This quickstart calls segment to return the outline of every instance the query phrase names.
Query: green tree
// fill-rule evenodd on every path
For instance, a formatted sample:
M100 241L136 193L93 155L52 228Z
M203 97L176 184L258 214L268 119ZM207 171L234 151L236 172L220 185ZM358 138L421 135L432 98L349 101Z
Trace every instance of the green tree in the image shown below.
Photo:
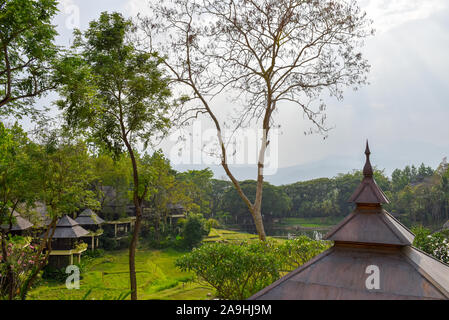
M5 283L1 288L4 294L11 300L16 296L16 289L19 284L19 274L13 270L15 265L10 251L14 251L12 241L8 241L8 235L15 221L14 214L20 205L25 204L30 205L36 197L38 183L35 178L37 173L35 169L34 161L30 158L29 152L33 145L21 127L16 124L12 128L7 128L0 121L0 226L1 248L1 255L5 261L1 261L3 272L2 272ZM11 259L7 258L11 255Z
M90 160L92 163L96 177L92 184L100 203L101 212L106 220L116 220L125 216L126 212L126 207L129 201L129 189L131 185L132 175L132 169L129 165L130 159L123 154L116 157L106 152L91 156Z
M252 217L260 240L265 240L266 236L263 223L262 212L264 169L272 129L277 126L275 112L287 101L297 106L311 122L314 130L321 133L327 132L325 121L325 105L320 96L325 91L338 99L342 99L344 87L356 87L365 84L369 65L359 50L360 40L371 34L370 23L355 1L252 0L246 1L224 0L214 0L195 2L187 0L178 0L173 3L169 1L151 3L152 16L142 20L142 25L151 39L150 44L167 54L166 64L174 81L188 93L189 98L179 116L183 120L194 118L204 113L212 122L216 131L216 142L221 164ZM254 126L256 123L263 133L258 148L256 175L257 187L255 196L252 201L244 192L229 166L229 159L234 151L229 149L229 142L223 129L231 127L232 133L244 126ZM214 97L222 93L228 95L236 105L231 109L233 121L227 122L220 118Z
M207 221L199 214L190 214L183 225L182 236L185 247L191 249L199 245L205 236L209 235L210 229L208 226Z
M62 215L73 214L83 207L98 208L99 204L94 192L89 188L95 177L87 149L86 144L71 137L62 136L60 132L56 130L42 136L42 143L33 152L30 156L36 165L35 177L37 186L37 199L45 205L49 222L45 229L38 246L36 256L43 257L39 263L35 263L23 285L20 291L20 299L26 299L29 289L37 278L38 274L47 263L51 250L51 243L57 221Z
M214 288L219 298L241 300L246 299L252 295L270 284L279 278L280 263L276 255L273 255L272 242L269 241L265 242L239 243L211 243L205 244L180 258L175 263L177 267L184 271L192 271L196 274L198 281Z
M140 186L136 145L139 139L143 142L145 147L151 144L152 138L166 131L170 124L166 114L169 107L167 100L170 96L167 79L165 79L159 66L161 61L156 54L145 53L137 49L135 39L136 29L132 22L118 13L109 13L103 12L97 21L92 21L85 32L75 31L74 49L80 52L63 60L59 69L63 86L59 93L65 98L57 103L63 110L68 126L84 129L96 142L118 153L126 151L130 158L133 171L133 200L136 212L136 221L129 249L130 282L133 300L137 298L137 286L135 268L135 252L142 219L142 202L146 197L149 190Z
M285 215L290 210L291 204L291 199L283 192L281 188L272 185L267 182L264 182L264 196L262 202L262 214L266 222L270 222L275 217L280 217ZM241 201L238 193L234 188L230 188L225 192L223 201L224 205L223 210L230 213L234 219L234 223L248 225L253 223L249 217L247 206ZM255 198L257 190L257 182L252 180L247 180L240 183L242 189L248 196L250 200Z
M210 200L212 189L212 182L213 172L208 168L201 170L190 170L185 172L181 172L177 174L177 180L185 183L188 195L192 200L195 206L191 208L191 211L201 214L205 216L210 216Z
M57 33L51 21L57 12L57 0L1 0L0 5L0 58L1 62L0 69L0 116L13 113L17 115L27 114L34 111L28 107L33 104L35 98L41 96L49 90L55 88L55 82L52 75L53 63L57 56L59 50L53 42Z
M57 220L61 215L75 213L80 207L87 206L95 208L96 204L94 193L88 189L93 176L86 147L83 142L61 137L56 130L42 136L42 144L31 141L19 126L15 125L9 130L0 123L0 224L6 224L6 229L2 229L1 245L3 257L7 257L6 250L9 245L18 248L11 241L7 244L6 234L10 229L13 223L12 214L18 207L26 205L31 208L38 200L46 206L49 222L48 226L43 225L45 231L35 251L32 266L20 275L23 280L18 294L16 290L8 292L8 298L12 299L19 294L20 298L25 299L29 289L48 260L51 249L51 241ZM13 273L9 272L8 280L10 289L16 287L18 279L13 277ZM10 261L6 260L7 266L11 266ZM35 213L41 218L40 213Z

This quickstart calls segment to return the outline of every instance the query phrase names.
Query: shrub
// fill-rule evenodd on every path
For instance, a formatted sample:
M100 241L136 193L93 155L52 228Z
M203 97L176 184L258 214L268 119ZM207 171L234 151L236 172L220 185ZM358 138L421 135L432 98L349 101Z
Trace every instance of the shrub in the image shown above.
M208 243L179 258L174 264L183 271L194 271L198 281L211 286L216 289L218 297L225 299L246 299L278 279L283 271L290 271L303 264L330 247L332 242L313 240L304 235L294 240L289 240L282 243L271 240L264 241L236 242L225 243L221 242Z
M108 251L124 249L129 247L129 242L130 242L128 237L126 238L117 239L106 237L101 237L100 240L100 244L103 248L104 250L108 250Z
M93 250L86 250L88 251L84 252L83 257L94 258L98 258L104 256L105 251L102 249L97 249Z
M176 266L184 271L193 271L200 282L204 282L216 289L218 297L225 299L245 299L268 285L279 278L279 270L280 264L275 254L273 254L273 242L262 242L259 241L250 243L213 243L205 244L180 258L176 262Z
M289 271L295 269L303 264L307 262L317 255L331 247L331 242L327 241L319 240L314 240L304 235L299 237L292 240L285 241L282 245L280 245L278 250L279 258L283 263L283 267L285 271Z
M46 265L43 270L42 279L48 280L55 281L59 283L64 283L66 280L68 276L66 272L65 273L66 268L60 268L60 269L50 266Z
M209 234L210 230L205 219L201 215L193 214L188 217L183 225L182 234L183 242L186 248L190 249L195 247L199 245L205 236Z
M438 259L443 262L449 263L449 241L445 235L439 232L432 234L430 230L421 226L412 228L412 232L415 234L415 238L413 244L416 247Z

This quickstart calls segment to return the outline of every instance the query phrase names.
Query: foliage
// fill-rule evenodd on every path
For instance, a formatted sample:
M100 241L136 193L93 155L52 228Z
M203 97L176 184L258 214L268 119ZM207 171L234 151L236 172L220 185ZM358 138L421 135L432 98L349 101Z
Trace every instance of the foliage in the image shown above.
M270 222L273 218L285 216L290 209L291 205L291 198L279 187L274 186L267 182L264 182L264 194L262 200L262 214L265 222ZM224 193L222 202L223 204L221 211L230 213L233 218L232 223L241 225L244 224L252 224L252 222L248 215L248 207L241 201L237 191L233 188L228 188ZM240 183L242 189L251 201L256 197L256 181L248 180Z
M432 234L430 230L421 226L412 228L412 231L415 235L415 237L413 245L418 248L429 254L439 260L448 264L449 264L449 239L443 234L438 232Z
M197 214L190 214L183 225L182 233L182 237L185 247L190 249L195 247L200 244L204 237L208 235L210 231L210 227L208 227L207 222L201 215Z
M212 188L211 180L213 176L213 172L208 168L201 170L189 170L185 172L181 172L176 175L176 180L184 184L184 189L186 194L192 201L191 205L187 208L190 212L197 213L201 214L206 217L210 215L210 201Z
M114 250L118 250L126 248L130 247L129 246L129 237L118 239L111 238L106 236L102 236L104 237L100 237L100 241L101 245L104 249L109 251Z
M98 249L98 248L94 250L87 250L87 251L83 253L83 257L96 258L104 257L105 253L104 249Z
M35 115L36 111L31 108L35 98L41 96L49 90L55 87L55 80L53 76L53 62L57 59L58 49L54 42L57 33L55 26L51 21L57 12L57 0L5 0L0 3L1 14L0 19L0 61L0 116L10 115L21 116L27 114Z
M284 263L283 270L293 270L312 259L312 258L331 247L331 243L328 241L317 240L313 240L306 236L301 236L292 240L285 241L280 247L279 259Z
M149 191L149 186L140 184L138 167L135 148L138 141L142 142L145 148L153 144L155 139L166 133L171 124L168 116L170 92L168 80L163 75L160 65L162 61L155 53L145 53L137 47L137 28L130 19L124 18L122 14L102 12L98 20L91 21L86 31L74 30L75 37L72 54L62 60L58 68L62 86L59 91L62 99L56 103L64 112L67 128L87 135L102 149L108 150L117 155L126 151L131 159L133 178L133 201L136 212L136 221L130 245L130 274L132 299L137 300L137 289L134 257L142 220L142 203Z
M312 240L305 235L297 239L281 242L270 240L265 241L221 242L209 242L187 254L176 261L176 265L182 270L195 272L198 280L211 286L217 290L217 296L224 299L246 299L279 278L282 272L290 271L303 264L330 247L330 242Z
M264 242L260 241L248 243L233 243L229 244L217 243L211 243L205 244L199 248L193 249L191 253L185 255L176 261L176 266L183 271L194 271L200 281L204 282L216 289L218 298L229 299L245 299L273 282L279 278L279 262L276 256L272 254L272 249L273 243L269 241Z
M88 265L83 274L79 290L67 290L65 283L56 283L52 281L43 280L29 292L29 299L34 300L80 300L84 298L88 300L114 300L129 291L128 250L121 250L105 252L104 256L87 260L83 254L82 261L87 261ZM139 282L138 292L140 299L172 299L176 300L206 299L206 294L212 290L202 287L196 283L190 282L194 274L187 272L183 272L176 268L174 264L175 260L185 253L171 249L155 250L142 247L136 252L136 261L138 265L137 274Z
M42 279L47 280L53 281L59 283L65 283L67 276L68 276L66 272L65 273L66 268L56 268L48 265L43 268L42 277Z
M13 298L19 294L25 281L36 264L39 264L43 257L34 246L30 244L31 240L30 238L14 237L16 238L9 237L6 241L2 239L2 245L4 241L7 242L0 253L0 298L4 297L8 297L10 293L13 293Z
M32 155L36 146L28 139L27 135L17 123L10 128L6 128L0 121L0 225L8 225L13 224L14 214L19 204L24 205L30 205L37 199L36 195L39 190L39 180L35 178L39 168L36 164L36 162Z
M321 97L324 92L342 100L344 88L349 87L357 88L365 84L370 66L359 50L365 37L371 36L370 22L355 0L347 1L256 0L248 1L221 0L201 1L179 0L150 3L152 15L141 19L142 27L150 38L149 45L168 56L164 61L174 82L178 84L184 97L183 106L178 114L179 122L183 123L203 113L212 121L217 138L208 151L212 154L219 154L221 165L232 182L239 196L249 211L260 239L265 240L266 236L261 212L263 197L265 156L269 145L271 130L279 125L274 115L284 102L293 103L310 120L313 127L310 132L327 133L325 109L326 105ZM229 167L229 160L234 157L237 150L230 149L237 144L238 137L229 137L222 129L229 129L233 136L241 127L259 125L263 133L258 146L256 193L251 201L251 194L246 194ZM232 120L228 122L220 120L214 98L221 94L225 95L240 107L224 111Z
M131 20L126 19L120 14L103 12L98 20L90 22L88 30L84 32L76 29L74 33L75 38L72 53L66 56L59 66L60 79L62 86L59 92L63 98L56 103L63 110L68 127L75 129L83 129L93 138L100 148L112 150L117 154L129 149L128 143L132 146L138 138L147 145L152 137L166 130L169 126L167 111L169 107L167 100L171 93L160 68L160 59L154 54L144 53L137 49L133 40L136 30Z

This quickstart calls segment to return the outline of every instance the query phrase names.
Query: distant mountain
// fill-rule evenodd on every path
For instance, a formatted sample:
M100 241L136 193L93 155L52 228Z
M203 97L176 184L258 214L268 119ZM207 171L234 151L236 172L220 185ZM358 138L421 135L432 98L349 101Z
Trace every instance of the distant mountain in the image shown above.
M380 146L371 156L372 164L381 170L385 169L385 174L389 176L397 168L402 169L408 165L413 165L418 166L422 163L436 169L443 158L449 154L449 148L426 143L415 143L405 142L401 144L397 143L386 146ZM358 157L336 156L330 156L321 160L309 163L287 167L280 168L273 174L265 174L265 180L275 185L281 185L325 177L329 178L334 177L340 173L348 173L355 169L361 170L365 161L363 149ZM228 179L222 167L218 165L175 165L174 168L179 171L194 170L199 170L209 167L214 173L214 178L228 180ZM238 166L230 166L231 170L238 180L256 179L256 166L242 165ZM412 161L409 159L419 159L419 161Z
M265 175L265 180L275 185L280 185L309 180L317 178L328 177L333 177L340 173L344 173L349 172L353 169L359 168L363 165L362 161L355 161L352 159L341 157L334 157L307 164L281 168L278 169L275 174L269 175ZM246 180L250 179L254 180L257 178L256 173L256 166L230 166L231 170L238 180ZM228 180L225 172L221 166L208 166L214 173L214 178ZM178 165L173 167L178 171L195 170L200 170L208 167L204 165Z

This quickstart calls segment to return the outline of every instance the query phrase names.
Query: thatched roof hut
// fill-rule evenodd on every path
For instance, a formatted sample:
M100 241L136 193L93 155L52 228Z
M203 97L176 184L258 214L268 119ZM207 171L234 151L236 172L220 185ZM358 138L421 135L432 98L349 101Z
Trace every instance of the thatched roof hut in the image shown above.
M31 222L21 216L18 212L14 212L13 215L15 219L13 220L15 220L10 231L17 232L24 231L29 229L34 226L33 225ZM8 225L2 225L1 228L6 230L10 228L9 227Z
M53 236L53 239L71 239L80 238L89 234L89 232L82 227L77 222L66 215L59 219L56 226Z
M79 225L84 226L98 226L104 223L105 221L101 218L94 212L90 209L85 209L75 220Z

